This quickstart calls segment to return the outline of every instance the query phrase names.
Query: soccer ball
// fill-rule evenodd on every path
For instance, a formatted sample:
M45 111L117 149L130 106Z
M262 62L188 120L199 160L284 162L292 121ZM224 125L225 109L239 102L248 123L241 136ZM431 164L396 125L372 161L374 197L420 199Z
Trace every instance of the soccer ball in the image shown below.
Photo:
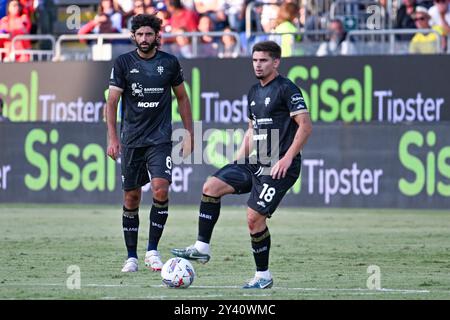
M179 257L175 257L168 260L163 266L161 270L162 281L164 285L170 288L187 288L193 283L195 276L195 272L193 267L191 263L187 260Z

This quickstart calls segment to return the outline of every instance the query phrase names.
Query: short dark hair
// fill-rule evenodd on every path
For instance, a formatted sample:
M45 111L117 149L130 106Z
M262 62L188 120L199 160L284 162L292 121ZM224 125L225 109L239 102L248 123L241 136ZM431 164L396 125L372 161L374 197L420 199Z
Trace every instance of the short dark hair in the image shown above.
M139 28L147 26L152 28L155 32L157 35L161 30L162 22L163 21L156 16L156 15L143 14L139 14L135 16L134 16L132 20L131 32L134 34Z
M182 0L169 0L169 5L177 9L182 9L184 7L181 1Z
M281 57L281 48L276 42L272 41L264 41L258 43L254 45L252 50L252 54L255 52L268 52L271 58L274 59L280 59Z

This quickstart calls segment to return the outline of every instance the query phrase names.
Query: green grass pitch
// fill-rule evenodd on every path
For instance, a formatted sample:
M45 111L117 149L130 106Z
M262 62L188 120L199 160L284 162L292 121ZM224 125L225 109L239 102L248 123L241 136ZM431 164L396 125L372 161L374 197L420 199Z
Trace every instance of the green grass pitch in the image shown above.
M405 210L280 208L269 221L272 243L269 267L274 277L274 287L269 290L241 290L242 284L254 275L254 265L246 223L245 207L224 207L212 237L212 259L207 265L193 264L197 275L192 286L187 289L169 289L162 286L159 273L153 273L143 267L143 263L148 231L148 206L141 206L139 247L140 269L138 273L124 274L120 272L125 256L125 250L121 228L121 206L15 205L2 204L0 208L0 299L221 299L263 300L272 299L450 299L450 211ZM163 260L170 259L170 248L188 246L196 240L198 208L172 205L169 210L169 217L160 246ZM371 275L367 269L374 265L379 266L381 290L368 289L367 280ZM80 289L69 289L66 284L71 274L67 272L70 265L80 269Z

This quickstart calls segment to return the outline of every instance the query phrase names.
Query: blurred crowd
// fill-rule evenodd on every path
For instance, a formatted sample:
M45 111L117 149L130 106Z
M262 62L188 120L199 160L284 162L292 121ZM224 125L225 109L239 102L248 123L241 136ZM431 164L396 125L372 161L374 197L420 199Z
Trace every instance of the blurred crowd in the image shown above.
M188 58L201 56L226 58L238 56L242 48L237 45L250 40L246 32L251 31L254 40L271 39L279 42L283 50L283 56L303 55L301 32L316 31L327 31L327 36L317 49L316 56L353 54L356 46L346 37L349 26L347 17L330 17L329 8L324 3L330 4L334 1L318 0L266 0L262 1L258 0L100 0L95 4L90 21L84 21L78 30L78 34L101 33L123 33L130 29L131 17L141 13L157 14L163 21L163 33L175 36L162 38L163 48L182 58ZM410 41L410 53L436 53L435 39L441 38L440 42L443 50L447 47L446 39L450 31L450 0L403 0L393 1L396 7L387 9L387 0L377 1L347 1L356 5L357 9L365 13L363 4L375 4L384 9L383 14L385 18L383 28L426 29L431 31L402 36L402 40ZM14 36L30 34L45 34L58 35L54 28L58 15L58 7L53 0L0 0L0 61L29 61L30 54L19 53L12 57L11 52ZM19 40L14 42L15 51L32 47L31 40ZM246 21L246 8L250 5L254 6L249 21ZM183 35L187 32L201 32L202 36L195 38ZM222 36L213 36L209 33L216 31L223 32ZM194 38L197 42L195 47L192 43Z

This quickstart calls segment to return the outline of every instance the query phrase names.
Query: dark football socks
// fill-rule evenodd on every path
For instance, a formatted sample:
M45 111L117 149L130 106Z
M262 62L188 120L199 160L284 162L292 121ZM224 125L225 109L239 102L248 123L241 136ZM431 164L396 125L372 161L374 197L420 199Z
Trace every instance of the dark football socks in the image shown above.
M197 240L209 244L212 234L215 225L219 217L220 211L221 206L220 197L214 197L203 194L201 201L199 212L198 236Z
M157 250L158 244L163 232L168 216L168 200L163 202L153 199L153 204L150 213L150 225L149 232L148 251L153 250Z
M251 235L251 244L257 271L264 271L268 270L269 262L269 254L271 241L270 236L269 230L266 226L266 229L261 232L256 233Z
M125 242L128 253L128 258L138 258L137 253L138 232L139 226L139 208L133 209L127 209L124 205L123 210L122 223Z

